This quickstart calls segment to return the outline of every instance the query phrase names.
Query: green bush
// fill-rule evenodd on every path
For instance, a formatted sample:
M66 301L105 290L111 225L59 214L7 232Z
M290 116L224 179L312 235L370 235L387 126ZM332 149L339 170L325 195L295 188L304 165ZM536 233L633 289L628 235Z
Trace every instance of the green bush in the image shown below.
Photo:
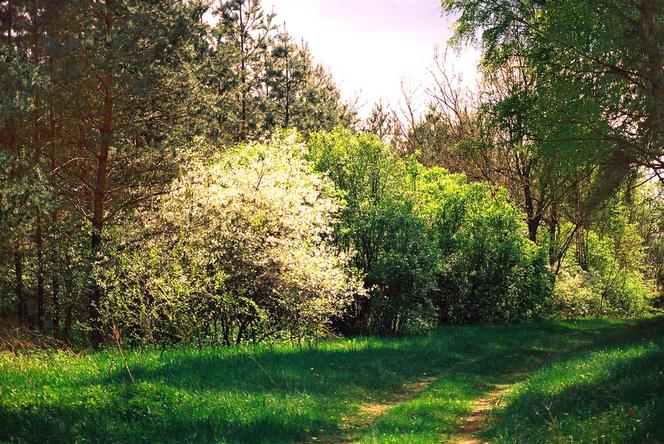
M468 184L464 176L449 174L441 169L433 168L428 170L422 169L417 178L418 199L422 216L430 222L439 250L438 292L436 296L440 321L445 323L514 322L540 317L547 314L550 306L552 279L545 262L543 252L527 239L523 215L509 202L506 190L479 183Z
M435 286L435 272L434 268L436 251L427 226L414 214L411 202L385 199L374 207L372 213L356 226L358 240L365 239L376 232L375 246L376 257L366 274L365 283L371 291L370 303L371 307L370 330L380 334L411 332L424 329L435 324L435 310L431 303L430 295Z
M328 175L342 192L346 201L336 233L337 242L346 251L353 255L356 267L363 271L365 286L372 296L367 300L357 300L348 314L345 324L379 333L395 333L429 326L435 323L512 322L544 316L550 308L552 279L544 260L543 252L527 239L523 215L508 201L507 191L482 184L468 184L464 176L451 174L439 168L424 168L414 157L403 161L390 153L389 148L372 135L357 135L339 128L336 132L315 134L309 143L310 156L318 169Z
M415 212L413 198L408 187L407 166L391 153L389 148L373 134L356 135L346 129L337 129L332 132L323 132L313 135L308 144L310 156L318 170L328 175L341 191L345 202L336 231L337 244L354 258L354 265L364 273L364 285L369 294L369 298L358 298L340 322L339 327L346 331L388 334L417 330L430 326L435 319L435 311L431 303L430 296L435 284L436 251L427 225Z
M555 285L555 311L563 317L636 316L645 314L653 295L653 290L638 268L635 261L619 249L614 238L601 235L594 231L589 231L585 240L587 251L587 266L585 270L575 262L575 252L574 247L567 256ZM624 231L616 230L614 236L633 232L629 230ZM630 255L638 255L638 252L631 250Z

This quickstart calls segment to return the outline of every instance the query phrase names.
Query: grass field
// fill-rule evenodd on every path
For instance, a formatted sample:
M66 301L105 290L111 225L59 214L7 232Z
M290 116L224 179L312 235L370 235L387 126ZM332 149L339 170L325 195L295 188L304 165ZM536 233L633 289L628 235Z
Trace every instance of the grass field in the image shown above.
M329 341L313 347L264 346L244 348L129 352L127 360L130 376L116 350L81 354L51 351L18 356L7 353L0 355L0 442L319 442L437 442L454 439L456 424L472 410L475 401L490 393L495 384L516 382L482 435L488 440L502 442L664 442L664 318L635 321L561 321L510 326L448 327L428 336L401 338L364 338Z

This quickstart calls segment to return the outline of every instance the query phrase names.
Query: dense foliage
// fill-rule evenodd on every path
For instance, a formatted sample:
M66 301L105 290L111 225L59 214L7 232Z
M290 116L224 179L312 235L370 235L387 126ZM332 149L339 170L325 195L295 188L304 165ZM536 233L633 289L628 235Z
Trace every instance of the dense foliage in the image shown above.
M527 238L527 230L521 214L509 201L506 190L493 188L485 184L467 182L464 176L447 174L444 170L434 168L427 171L421 171L416 183L422 215L432 224L433 235L439 250L440 270L438 277L437 302L441 319L447 322L512 322L540 317L547 314L550 301L552 279L541 250Z
M637 316L661 305L664 295L664 191L662 179L662 6L660 1L510 1L444 0L443 11L459 13L456 42L481 41L484 49L478 90L465 92L440 53L435 58L425 112L418 114L407 96L403 116L379 102L365 121L360 123L352 106L344 102L330 74L314 60L305 42L297 43L258 0L181 1L125 0L90 1L14 0L0 5L0 315L44 334L97 347L114 339L119 344L237 344L272 339L300 341L327 333L398 334L428 330L440 324L517 322L549 316Z
M550 305L552 280L542 252L529 240L520 212L510 203L505 190L478 183L468 183L464 176L451 174L440 168L425 168L414 157L403 161L390 152L387 146L373 135L356 135L340 129L330 133L315 134L310 140L311 154L319 168L327 173L342 191L347 203L337 230L337 240L346 250L355 252L355 266L365 273L365 286L373 296L357 302L347 321L354 327L379 332L399 332L444 323L520 321L545 315Z
M189 162L185 174L173 183L171 191L141 215L137 236L140 241L114 256L115 261L102 279L107 284L107 319L145 341L160 341L235 344L247 340L255 342L269 337L286 335L295 339L315 337L332 317L340 314L352 296L361 297L363 293L348 267L346 258L338 253L330 238L330 227L339 205L330 181L314 173L312 166L304 158L304 147L295 140L296 135L292 133L283 137L275 136L270 143L242 145L223 155ZM124 240L130 228L124 227Z

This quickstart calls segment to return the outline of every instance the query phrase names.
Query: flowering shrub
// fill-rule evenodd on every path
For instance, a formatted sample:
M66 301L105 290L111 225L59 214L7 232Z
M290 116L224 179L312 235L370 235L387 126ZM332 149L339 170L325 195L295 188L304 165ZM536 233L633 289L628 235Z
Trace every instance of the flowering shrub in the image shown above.
M320 333L332 317L341 313L353 297L363 292L345 257L330 241L331 227L340 205L331 182L313 171L294 133L275 137L269 143L244 145L218 156L209 163L193 161L182 176L173 184L171 192L157 202L153 217L145 217L141 233L157 233L131 252L125 254L106 276L109 293L109 316L134 336L150 340L217 342L224 344L259 341L272 335L300 339Z

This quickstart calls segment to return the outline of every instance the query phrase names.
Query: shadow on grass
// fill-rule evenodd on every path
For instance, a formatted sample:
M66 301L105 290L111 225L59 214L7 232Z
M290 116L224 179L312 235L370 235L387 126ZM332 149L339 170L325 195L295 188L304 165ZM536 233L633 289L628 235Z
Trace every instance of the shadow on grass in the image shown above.
M290 442L314 435L334 434L338 429L342 415L354 415L362 401L387 399L409 381L434 372L444 376L438 384L447 392L460 389L468 397L480 396L482 391L464 384L473 378L484 380L487 375L499 379L506 368L562 350L587 347L624 335L625 324L603 321L584 321L498 326L445 328L428 337L384 339L362 338L325 343L315 348L296 349L285 347L250 347L247 351L238 349L169 350L162 354L156 351L129 353L129 366L136 382L130 383L117 355L110 351L81 357L71 356L53 363L46 357L26 357L21 369L0 376L0 440L15 440L27 442ZM92 370L78 371L77 367L85 359ZM445 369L455 365L461 370L446 375ZM640 323L630 322L627 328L639 329ZM437 408L434 400L422 407Z
M600 348L566 353L564 357L532 374L525 382L519 385L509 399L507 405L499 414L499 419L483 436L488 439L499 442L594 442L655 443L664 442L664 344L664 322L659 318L632 325L620 335L609 335L598 342Z

